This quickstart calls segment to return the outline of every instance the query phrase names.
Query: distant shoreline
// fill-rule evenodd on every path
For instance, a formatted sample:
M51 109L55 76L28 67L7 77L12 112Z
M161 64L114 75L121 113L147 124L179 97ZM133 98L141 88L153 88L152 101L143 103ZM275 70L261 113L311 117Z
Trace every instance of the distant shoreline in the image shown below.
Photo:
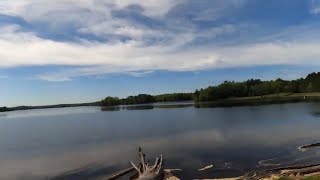
M224 107L250 106L254 106L273 104L281 104L301 102L320 102L320 93L282 93L280 94L274 94L263 96L244 97L238 98L231 98L213 101L203 102L195 102L193 107L200 108ZM90 103L66 104L49 105L41 106L22 106L7 108L0 108L0 112L4 112L21 110L44 109L58 108L73 107L92 106L96 106L108 109L114 107L120 107L119 105L113 106L104 106L99 102L94 102ZM159 108L170 108L179 107L179 103L171 106L167 104L163 105L155 105L152 103L144 104L144 106L153 106ZM141 104L133 104L130 106L141 106ZM185 107L187 106L185 105L180 107ZM189 103L188 106L192 106ZM173 101L176 102L178 101ZM129 109L131 108L126 108Z
M94 102L90 103L85 103L67 104L61 104L53 105L35 106L26 106L8 107L0 107L0 112L5 112L21 110L25 110L40 109L46 109L59 108L74 107L91 106L101 106L99 102Z
M221 100L204 102L196 103L196 107L200 108L211 107L223 107L244 106L256 106L260 105L277 104L295 103L300 102L320 102L320 93L282 93L280 94L274 94L262 96L245 97L239 98L230 98Z
M146 109L159 108L168 108L181 107L185 105L159 105L153 103L170 102L179 102L188 101L192 102L187 106L193 106L197 108L214 107L250 106L270 104L277 104L301 102L320 102L320 72L316 73L314 72L309 74L305 78L301 78L294 80L284 80L280 79L263 81L259 79L250 79L241 82L227 81L215 86L210 86L204 89L196 89L195 92L184 92L160 94L156 95L144 94L132 95L125 98L113 97L109 96L99 101L89 103L67 104L63 104L40 106L28 106L6 107L0 107L0 112L20 110L41 109L87 106L97 106L102 107L102 110L107 109L123 109L124 106L131 105L139 105L142 109L144 104ZM128 107L127 109L136 109L134 108Z

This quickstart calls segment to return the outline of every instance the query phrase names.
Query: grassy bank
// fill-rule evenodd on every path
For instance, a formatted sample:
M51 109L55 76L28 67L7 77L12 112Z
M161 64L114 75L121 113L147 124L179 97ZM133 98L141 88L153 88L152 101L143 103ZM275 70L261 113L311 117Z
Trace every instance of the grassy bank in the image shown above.
M294 103L297 102L320 102L320 93L316 92L318 93L286 93L274 94L262 96L243 97L239 98L231 98L209 102L204 102L198 103L197 102L195 106L199 108L212 107L222 107L243 106L252 106L270 104Z

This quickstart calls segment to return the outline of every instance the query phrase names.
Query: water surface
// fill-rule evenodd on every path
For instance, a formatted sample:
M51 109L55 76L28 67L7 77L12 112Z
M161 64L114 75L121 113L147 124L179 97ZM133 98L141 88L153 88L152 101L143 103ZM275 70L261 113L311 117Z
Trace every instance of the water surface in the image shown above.
M182 179L223 177L239 175L255 169L272 168L272 165L287 165L320 162L320 155L317 148L304 152L297 151L298 146L320 141L320 104L312 103L279 104L273 105L220 108L195 108L187 103L178 107L161 107L157 106L140 108L119 108L103 111L98 107L85 107L19 111L0 113L0 179L42 179L46 177L53 177L62 173L65 174L78 175L77 179L88 179L105 174L109 174L128 167L128 160L137 161L137 149L140 145L146 152L148 156L154 157L162 153L166 159L165 164L167 168L179 168L184 170L178 174ZM211 164L214 168L201 172L196 170Z

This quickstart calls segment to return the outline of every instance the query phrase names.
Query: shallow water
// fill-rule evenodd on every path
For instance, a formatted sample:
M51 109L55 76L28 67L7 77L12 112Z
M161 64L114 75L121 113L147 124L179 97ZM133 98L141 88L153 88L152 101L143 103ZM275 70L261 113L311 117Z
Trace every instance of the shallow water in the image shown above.
M87 179L106 174L110 174L128 167L128 160L137 161L137 150L140 145L149 157L155 157L162 153L164 155L166 168L178 168L184 170L177 175L184 179L233 176L257 169L270 168L277 165L287 165L320 162L320 155L317 148L301 153L296 147L303 145L320 141L320 104L312 103L296 103L258 106L223 108L196 108L185 104L179 108L154 106L150 108L120 108L104 111L97 107L84 107L19 111L0 113L0 179L42 179L46 177L53 177L62 173L67 177L77 177L77 179ZM198 169L212 164L213 168L199 172Z

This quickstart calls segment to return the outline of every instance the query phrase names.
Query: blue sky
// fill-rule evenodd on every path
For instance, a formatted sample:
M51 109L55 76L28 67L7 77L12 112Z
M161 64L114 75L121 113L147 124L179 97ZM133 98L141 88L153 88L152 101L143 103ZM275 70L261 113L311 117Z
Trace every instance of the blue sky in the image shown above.
M250 78L273 79L279 77L285 79L300 78L320 68L320 0L314 0L165 0L55 0L0 0L0 106L31 105L84 102L99 100L106 96L118 96L122 97L144 93L157 94L162 93L195 91L195 89L217 84L225 80L244 80Z

